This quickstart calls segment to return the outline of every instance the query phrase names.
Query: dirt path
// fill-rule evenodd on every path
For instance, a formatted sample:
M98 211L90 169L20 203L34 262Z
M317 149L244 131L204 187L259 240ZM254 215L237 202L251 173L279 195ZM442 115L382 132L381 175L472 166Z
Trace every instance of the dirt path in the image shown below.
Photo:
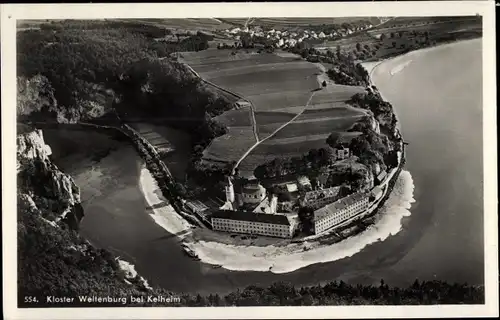
M257 142L245 152L242 156L237 162L233 168L233 172L232 172L234 175L234 171L239 165L248 155L254 149L263 142L274 136L281 130L288 125L297 119L308 107L316 91L314 91L310 96L307 102L302 110L290 120L278 128L262 140L257 140Z

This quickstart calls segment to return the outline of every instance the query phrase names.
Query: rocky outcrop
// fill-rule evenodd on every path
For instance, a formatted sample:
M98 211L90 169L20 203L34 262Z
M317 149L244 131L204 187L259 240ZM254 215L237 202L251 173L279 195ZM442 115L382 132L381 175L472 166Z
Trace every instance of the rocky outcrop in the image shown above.
M101 85L83 81L80 84L82 92L74 97L74 104L70 107L58 103L56 97L56 92L47 78L41 75L36 75L30 78L24 77L17 77L17 86L18 90L17 99L17 115L20 120L31 120L39 118L43 119L44 121L48 119L60 123L73 123L102 117L111 112L113 103L118 98L114 91Z
M21 77L17 77L17 88L18 92L17 99L17 113L18 117L28 116L30 114L44 111L47 112L55 112L57 109L57 102L54 93L54 89L47 78L40 75L36 75L31 78Z
M64 222L73 229L77 229L78 225L84 214L81 204L80 195L80 191L71 177L59 170L55 164L50 160L51 150L49 146L44 142L42 130L34 129L32 130L26 130L17 136L17 164L18 186L18 194L26 199L31 199L26 201L40 210L43 214L43 218L49 221L56 223Z

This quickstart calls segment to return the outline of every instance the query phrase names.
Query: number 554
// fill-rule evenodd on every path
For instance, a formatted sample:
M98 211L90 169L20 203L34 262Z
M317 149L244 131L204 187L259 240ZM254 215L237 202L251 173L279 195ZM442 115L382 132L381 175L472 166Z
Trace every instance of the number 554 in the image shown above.
M31 296L27 296L24 298L24 302L27 303L37 303L38 301L39 300L35 297Z

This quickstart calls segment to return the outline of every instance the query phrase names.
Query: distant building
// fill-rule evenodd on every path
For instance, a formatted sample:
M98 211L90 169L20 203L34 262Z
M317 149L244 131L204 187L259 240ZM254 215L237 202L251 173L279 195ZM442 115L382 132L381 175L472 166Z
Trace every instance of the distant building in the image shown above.
M297 182L300 186L305 187L311 187L311 183L309 178L306 176L300 176L297 178Z
M294 231L294 227L290 222L287 216L279 214L269 214L239 211L219 210L212 214L211 219L213 230L219 231L240 233L260 235L285 238L291 238Z
M369 202L369 195L362 193L356 193L340 199L333 203L315 211L314 214L314 231L316 235L324 231L342 223L354 217L368 208Z
M267 197L260 203L254 208L253 212L258 213L263 213L272 214L276 213L277 205L277 196L275 195L270 196L272 197Z
M288 183L290 184L286 184L287 191L290 193L294 193L294 192L298 191L298 187L296 183Z
M371 194L375 199L376 200L380 199L382 197L383 193L383 188L379 187L381 186L377 186L372 189Z
M345 147L336 147L338 148L334 148L334 152L337 160L341 160L346 159L350 157L350 152L349 148Z
M387 176L387 172L384 170L382 170L376 177L375 179L375 183L378 185L382 183L386 177Z

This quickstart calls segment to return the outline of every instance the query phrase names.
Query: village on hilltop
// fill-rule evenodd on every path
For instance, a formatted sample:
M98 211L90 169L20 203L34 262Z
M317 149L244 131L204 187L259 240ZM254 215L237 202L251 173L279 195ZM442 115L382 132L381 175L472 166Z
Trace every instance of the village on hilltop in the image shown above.
M276 48L283 48L281 49L291 48L304 41L316 41L336 40L351 34L368 29L373 28L372 24L367 23L366 25L354 26L346 25L334 30L331 29L327 30L319 31L304 29L295 31L285 30L284 31L272 29L266 30L259 26L243 27L242 28L238 27L231 29L226 29L221 33L226 37L240 42L244 36L248 36L252 38L263 38L272 42ZM224 47L223 44L218 44L219 48Z

